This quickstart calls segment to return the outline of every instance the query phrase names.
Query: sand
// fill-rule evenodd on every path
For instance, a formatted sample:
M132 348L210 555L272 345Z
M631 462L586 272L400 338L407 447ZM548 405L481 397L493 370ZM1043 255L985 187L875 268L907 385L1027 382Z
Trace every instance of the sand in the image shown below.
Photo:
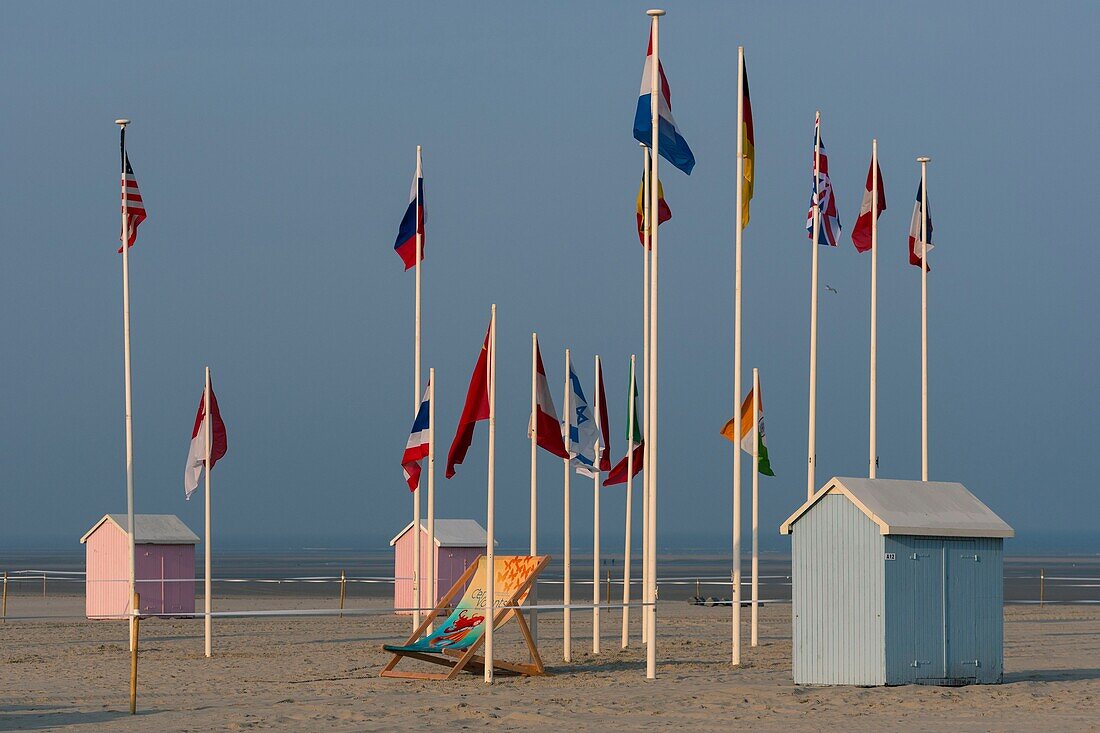
M12 620L0 625L0 730L193 731L270 729L290 731L495 730L728 730L740 726L759 731L819 730L842 727L846 731L922 730L935 731L1100 730L1100 606L1006 607L1005 685L952 688L910 686L889 688L797 687L790 680L790 605L778 604L762 610L761 646L744 652L742 669L729 667L729 610L664 602L659 643L659 679L647 682L638 628L627 651L619 650L619 612L604 612L603 654L591 655L590 613L578 612L574 619L574 663L561 662L561 616L544 616L541 621L542 651L552 675L541 678L499 678L491 688L471 674L449 683L380 679L377 673L387 659L379 645L403 638L410 621L388 614L374 616L220 619L215 626L215 657L203 658L201 621L156 619L143 622L138 716L127 715L129 660L124 623L80 620ZM14 598L8 615L80 614L81 597ZM277 597L220 599L220 608L314 608L332 604L321 599ZM521 656L514 623L498 634L497 649L502 658ZM382 606L381 600L357 601L357 607Z

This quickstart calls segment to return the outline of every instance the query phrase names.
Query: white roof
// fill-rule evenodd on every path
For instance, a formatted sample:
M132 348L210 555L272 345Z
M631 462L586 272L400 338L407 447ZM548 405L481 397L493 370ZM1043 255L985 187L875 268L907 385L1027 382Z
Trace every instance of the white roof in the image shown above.
M136 514L134 518L136 530L134 543L141 544L194 544L199 542L199 538L175 515L161 514ZM127 514L105 514L80 540L82 544L105 522L109 521L118 527L123 533L127 534L128 521Z
M437 519L435 521L436 546L463 547L485 547L487 540L487 532L476 520L462 519ZM414 523L410 522L389 542L390 546L395 545L399 538L412 528ZM427 533L427 522L421 521L421 532Z
M965 488L962 484L945 482L926 482L906 480L833 477L780 526L781 534L788 534L797 520L823 497L829 494L842 494L879 526L881 535L957 536L962 537L1014 537L1014 530Z

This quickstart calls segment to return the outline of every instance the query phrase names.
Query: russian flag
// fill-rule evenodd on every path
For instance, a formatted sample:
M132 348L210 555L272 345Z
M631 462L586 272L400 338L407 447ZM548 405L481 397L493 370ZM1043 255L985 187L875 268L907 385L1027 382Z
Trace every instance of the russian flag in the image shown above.
M401 222L394 249L404 262L406 271L417 265L416 252L417 248L416 239L418 232L421 236L421 246L420 259L423 260L424 228L425 215L423 189L423 178L419 155L418 154L416 171L412 183L409 202Z
M695 166L695 159L686 141L679 131L671 111L670 89L662 66L658 61L656 68L660 76L660 88L661 92L658 106L659 132L659 155L689 176ZM651 106L651 92L653 85L655 66L652 50L652 36L651 36L641 81L639 98L633 127L635 139L647 146L652 145Z

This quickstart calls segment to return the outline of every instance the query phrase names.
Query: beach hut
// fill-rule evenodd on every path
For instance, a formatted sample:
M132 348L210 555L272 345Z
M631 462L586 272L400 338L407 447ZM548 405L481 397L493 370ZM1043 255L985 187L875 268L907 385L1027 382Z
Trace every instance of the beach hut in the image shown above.
M436 540L435 547L431 547L426 523L421 522L419 537L421 544L421 593L420 608L432 609L439 599L485 551L487 536L486 531L477 521L466 519L436 519L435 523ZM411 521L389 543L394 549L394 605L395 609L407 609L416 606L412 585L415 537ZM428 588L427 579L431 551L436 555L436 579L435 588ZM397 612L411 614L411 610Z
M195 574L194 551L199 538L175 515L135 514L135 569L136 589L140 597L140 612L150 614L190 614L195 612ZM130 575L128 521L127 514L105 514L79 541L86 546L86 616L91 619L116 618L130 614L129 579Z
M1014 535L1013 530L960 483L949 483L840 477L831 479L781 525L780 533L792 535L792 661L794 682L804 684L894 685L912 683L943 684L1000 683L1003 671L1003 539Z

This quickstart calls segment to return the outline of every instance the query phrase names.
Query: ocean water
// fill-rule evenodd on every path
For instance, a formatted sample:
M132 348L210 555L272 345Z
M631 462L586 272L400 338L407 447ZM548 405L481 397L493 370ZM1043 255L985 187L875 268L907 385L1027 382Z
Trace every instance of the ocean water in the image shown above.
M392 595L393 560L391 552L345 548L309 547L290 550L238 550L218 552L213 559L214 591L220 595L297 595L322 597L337 594L341 570L353 581L348 586L348 597L386 597ZM1045 575L1043 599L1054 602L1100 602L1100 556L1018 556L1006 558L1004 572L1006 602L1038 602L1040 594L1040 572ZM0 570L9 572L9 595L42 594L45 575L47 594L83 594L84 553L80 551L40 551L6 551L0 554ZM672 550L659 555L658 573L660 599L683 600L696 596L730 598L730 555L708 550ZM761 599L781 601L790 600L790 557L780 553L762 553L759 562ZM592 573L591 554L574 553L572 560L574 598L589 598ZM612 599L621 598L622 553L601 558L601 596L606 596L606 581L610 573ZM560 553L550 552L556 558L540 581L542 597L554 597L563 577ZM746 552L743 564L745 598L749 594L750 558ZM631 578L636 584L640 578L640 560L635 556ZM202 578L201 545L195 575Z

